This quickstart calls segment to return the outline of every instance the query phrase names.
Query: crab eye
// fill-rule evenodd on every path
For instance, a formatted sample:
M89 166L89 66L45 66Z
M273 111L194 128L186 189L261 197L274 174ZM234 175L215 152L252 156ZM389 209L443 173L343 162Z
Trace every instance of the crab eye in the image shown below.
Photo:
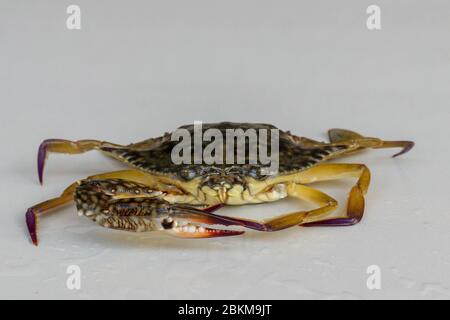
M258 178L259 176L259 172L257 168L253 168L247 173L253 178Z
M191 180L196 176L196 172L194 170L190 169L184 169L180 171L180 173L181 177L186 180Z
M174 221L171 217L167 218L163 220L162 220L161 224L164 229L172 229L173 225L174 225Z

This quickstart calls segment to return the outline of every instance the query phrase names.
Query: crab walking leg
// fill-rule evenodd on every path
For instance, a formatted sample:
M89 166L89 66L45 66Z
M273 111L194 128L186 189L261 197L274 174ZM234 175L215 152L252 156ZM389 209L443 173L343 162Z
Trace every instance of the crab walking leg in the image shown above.
M338 205L337 201L323 192L300 184L290 183L287 187L288 196L307 201L319 205L319 208L307 211L301 211L288 214L282 217L273 219L264 223L266 225L270 228L268 231L277 231L296 225L298 225L319 219L336 209Z
M272 232L281 230L300 225L306 221L310 221L316 217L321 217L325 214L337 208L337 201L331 197L322 192L309 187L291 182L286 184L287 195L299 199L318 204L320 207L316 209L305 211L298 211L282 215L271 219L267 219L257 222L259 228L249 227L251 228L260 231Z
M352 147L344 153L352 153L365 148L381 149L384 148L402 148L401 151L393 155L393 157L399 156L407 152L412 149L415 145L413 141L385 141L378 138L365 137L355 132L349 130L341 129L330 129L328 133L331 144L340 145L348 145Z
M391 157L397 157L401 155L406 153L414 147L414 142L410 141L384 141L377 138L365 138L354 141L357 146L357 149L368 148L376 149L393 148L402 148L402 150Z
M73 199L75 191L79 183L73 183L62 193L60 197L54 198L41 203L34 206L28 209L25 216L28 230L33 244L37 246L38 242L37 229L39 221L39 216L46 213L50 212L54 210L70 203Z
M306 184L321 181L333 180L350 177L355 177L359 179L356 184L350 191L348 199L346 216L338 218L332 218L321 221L311 222L302 225L307 226L344 226L356 224L361 220L363 216L365 203L364 196L367 192L370 182L370 171L364 164L321 164L298 174L295 180L299 183Z
M37 161L39 180L42 185L43 181L43 177L45 164L49 153L79 154L87 152L93 150L97 150L104 146L118 147L118 145L110 143L98 141L99 140L88 140L72 141L60 139L49 139L42 142L39 148L38 153L38 157Z

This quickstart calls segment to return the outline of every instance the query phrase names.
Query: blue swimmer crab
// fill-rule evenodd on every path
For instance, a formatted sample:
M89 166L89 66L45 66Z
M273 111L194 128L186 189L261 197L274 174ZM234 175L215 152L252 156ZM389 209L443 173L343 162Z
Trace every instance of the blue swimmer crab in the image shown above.
M38 245L37 226L39 217L52 210L74 201L80 215L87 217L103 227L133 232L164 231L183 238L204 238L241 235L244 231L224 228L231 226L271 232L295 226L348 226L360 222L364 212L364 197L370 184L370 171L364 164L324 163L328 160L369 148L377 149L399 147L403 149L394 156L406 153L415 145L410 141L384 141L380 139L366 137L352 131L341 129L330 129L328 133L330 142L321 142L294 135L289 132L279 130L279 168L277 174L263 176L261 163L229 164L174 164L171 158L172 151L176 144L169 133L137 143L125 146L94 140L71 141L58 139L45 140L41 145L38 154L38 167L39 179L42 184L45 161L49 153L79 154L93 150L97 150L124 163L131 165L132 169L95 175L73 183L60 196L29 208L26 214L26 221L33 244ZM213 212L225 205L255 204L280 200L288 197L294 197L317 205L316 209L291 213L260 221L220 215ZM309 185L320 181L340 179L349 177L358 179L349 193L346 213L337 217L331 214L338 207L338 201ZM203 132L213 127L225 134L226 129L261 129L272 130L277 128L268 124L256 124L223 122L203 125ZM194 125L180 127L190 132L194 132ZM217 228L211 225L221 225L225 227Z

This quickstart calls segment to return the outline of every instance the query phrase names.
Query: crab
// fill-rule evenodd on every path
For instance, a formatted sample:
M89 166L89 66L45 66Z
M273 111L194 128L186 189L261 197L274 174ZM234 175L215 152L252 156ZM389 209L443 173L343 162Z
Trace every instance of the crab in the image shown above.
M328 131L329 142L321 142L279 130L279 169L276 174L262 175L262 164L174 164L171 160L171 152L175 145L170 133L126 146L95 140L72 141L57 139L46 140L40 145L38 153L38 175L42 185L45 162L49 153L79 154L95 150L129 165L131 169L94 175L71 184L60 196L31 207L26 211L26 222L33 244L38 245L37 225L39 217L70 202L75 202L79 215L87 217L103 227L132 232L163 231L182 238L205 238L242 235L246 229L268 232L278 231L295 226L349 226L358 223L363 217L365 202L364 197L370 184L370 171L364 164L325 162L330 160L368 148L403 148L394 157L406 153L415 145L412 141L386 141L376 138L366 137L350 130L332 129ZM292 197L315 204L316 208L311 210L300 210L260 221L219 215L214 212L226 205L254 204L277 201L288 197ZM349 192L346 209L342 215L336 216L333 212L339 205L335 199L310 185L316 182L339 179L355 178L356 182ZM223 133L228 129L262 129L271 130L277 128L268 124L256 124L223 122L203 125L203 132L213 127ZM193 133L194 125L179 127Z

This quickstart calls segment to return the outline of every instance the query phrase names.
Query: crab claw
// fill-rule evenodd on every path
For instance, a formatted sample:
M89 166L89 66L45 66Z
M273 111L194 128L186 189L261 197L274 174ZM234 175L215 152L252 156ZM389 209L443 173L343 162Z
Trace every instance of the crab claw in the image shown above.
M204 238L241 235L243 231L216 229L209 226L214 225L247 227L253 229L260 230L264 227L257 222L236 218L230 218L211 213L224 205L215 205L202 210L185 204L172 204L166 201L159 196L151 196L148 187L132 182L115 179L105 180L81 181L75 192L75 200L79 214L87 217L104 227L127 231L143 232L150 231L164 231L177 236L187 238ZM137 198L135 191L140 191Z
M183 206L175 206L171 209L174 213L173 217L176 221L177 219L186 220L190 223L196 223L212 225L235 226L240 226L259 231L267 231L267 227L265 225L253 220L244 219L240 218L228 217L219 215L206 211Z
M191 238L201 238L216 237L238 235L245 232L240 231L216 229L211 229L197 224L233 226L239 226L259 231L271 232L285 229L292 226L297 225L304 219L304 214L294 213L274 218L268 221L259 222L246 219L222 216L207 212L200 212L196 209L176 206L172 208L176 213L179 208L179 214L173 215L167 223L162 224L166 230L177 236Z
M229 230L223 229L218 229L204 226L207 225L239 226L261 231L265 229L263 225L255 221L237 218L228 217L217 215L207 211L203 211L185 206L174 205L171 209L172 213L171 217L162 222L162 225L166 231L175 236L186 238L205 238L231 236L240 235L244 233L244 231ZM208 210L217 209L216 206L205 209Z

